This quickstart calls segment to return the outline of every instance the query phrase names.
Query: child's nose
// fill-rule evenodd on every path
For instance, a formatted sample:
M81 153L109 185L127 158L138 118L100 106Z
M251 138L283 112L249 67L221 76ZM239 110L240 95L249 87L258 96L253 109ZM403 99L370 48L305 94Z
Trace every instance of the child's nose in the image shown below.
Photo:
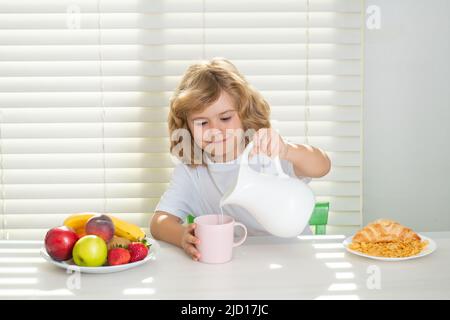
M211 126L205 133L205 138L208 140L217 140L220 136L222 131L217 128Z

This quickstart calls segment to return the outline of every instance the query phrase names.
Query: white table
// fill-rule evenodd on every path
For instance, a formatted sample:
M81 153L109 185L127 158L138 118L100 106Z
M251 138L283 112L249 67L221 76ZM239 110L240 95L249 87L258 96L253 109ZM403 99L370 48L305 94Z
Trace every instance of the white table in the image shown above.
M50 264L40 257L39 252L42 243L37 241L0 241L0 299L275 299L450 299L450 232L423 233L436 241L438 248L434 253L423 258L399 262L390 262L371 260L348 253L340 246L345 236L318 236L311 239L283 239L271 237L250 237L244 245L235 249L233 262L221 265L210 265L192 261L179 248L160 242L161 250L157 259L134 269L112 274L82 274L80 278Z

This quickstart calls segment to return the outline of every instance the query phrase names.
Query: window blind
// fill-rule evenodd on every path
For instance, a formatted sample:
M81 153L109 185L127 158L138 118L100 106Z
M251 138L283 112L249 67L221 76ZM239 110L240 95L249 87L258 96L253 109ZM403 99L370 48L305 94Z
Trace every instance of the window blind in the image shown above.
M329 233L351 233L361 225L361 143L362 45L363 19L362 0L226 0L126 0L1 0L0 5L0 126L1 230L3 239L42 239L47 229L60 224L70 213L90 211L111 213L141 226L148 232L149 221L159 198L168 186L174 164L169 153L167 120L169 98L187 67L194 62L219 56L230 59L271 104L272 122L279 133L294 143L306 143L325 149L332 161L331 173L310 183L319 201L330 201Z

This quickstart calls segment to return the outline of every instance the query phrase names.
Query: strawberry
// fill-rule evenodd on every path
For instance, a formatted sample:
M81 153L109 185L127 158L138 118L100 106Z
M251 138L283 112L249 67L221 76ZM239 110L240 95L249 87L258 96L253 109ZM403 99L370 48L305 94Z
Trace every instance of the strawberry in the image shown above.
M130 252L126 249L120 247L116 247L108 251L108 263L111 267L112 266L130 263L130 259L131 257Z
M149 250L148 245L144 242L134 242L128 245L128 247L131 257L130 262L134 262L142 260L147 257L148 252Z

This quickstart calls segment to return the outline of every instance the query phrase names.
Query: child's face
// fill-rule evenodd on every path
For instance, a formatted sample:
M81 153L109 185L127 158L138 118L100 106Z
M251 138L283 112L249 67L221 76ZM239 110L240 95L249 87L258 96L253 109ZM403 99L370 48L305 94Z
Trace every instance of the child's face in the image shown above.
M234 105L232 97L223 90L221 94L216 101L201 112L193 113L189 115L188 120L189 127L194 137L195 143L208 153L216 158L220 157L225 158L230 160L235 158L237 151L237 147L240 142L240 137L238 132L243 130L242 124Z

